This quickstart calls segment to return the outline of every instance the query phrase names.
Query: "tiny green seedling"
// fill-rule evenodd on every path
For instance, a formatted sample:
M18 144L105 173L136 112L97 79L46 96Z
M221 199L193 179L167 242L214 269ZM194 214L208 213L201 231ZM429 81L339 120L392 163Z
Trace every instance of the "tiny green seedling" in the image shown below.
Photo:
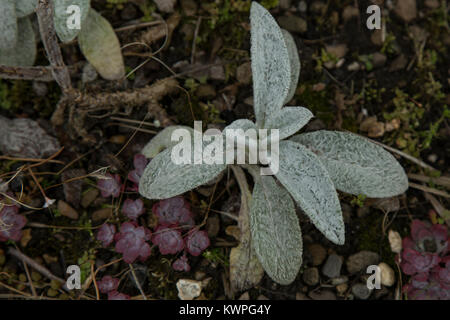
M355 195L363 195L374 198L390 197L403 193L408 187L408 181L403 169L393 156L377 145L360 136L343 132L319 131L295 135L313 116L308 109L301 107L282 107L294 96L300 71L300 61L294 40L287 31L281 30L269 12L254 1L251 8L251 52L256 123L243 119L233 122L229 127L246 129L250 128L279 129L279 169L275 176L260 175L259 165L243 165L255 178L250 208L251 243L264 270L276 282L286 285L294 281L302 263L302 236L295 208L295 203L302 209L316 227L332 242L342 245L345 240L345 229L339 200L336 189ZM227 164L175 164L171 158L171 134L177 127L168 127L150 141L142 152L153 159L146 168L140 181L139 190L141 195L150 199L170 198L209 182L226 169Z

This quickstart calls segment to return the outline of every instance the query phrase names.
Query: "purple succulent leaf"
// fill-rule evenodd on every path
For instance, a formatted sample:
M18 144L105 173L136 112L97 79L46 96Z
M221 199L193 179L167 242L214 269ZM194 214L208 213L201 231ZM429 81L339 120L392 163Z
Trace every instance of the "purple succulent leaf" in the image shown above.
M176 254L184 249L184 243L180 231L162 226L159 226L155 231L153 235L152 242L159 247L160 252L164 255L169 254Z
M116 291L113 291L108 293L108 300L130 300L130 296Z
M167 199L162 200L155 204L152 209L153 213L158 217L158 223L164 226L177 225L181 225L194 226L194 220L193 215L188 202L181 196L178 196Z
M439 266L436 266L432 271L432 275L433 279L437 282L446 290L450 290L450 256L447 257L443 259L445 261L442 261L444 266L443 267Z
M440 262L440 257L436 254L424 252L420 252L410 249L404 249L402 255L403 260L401 266L404 273L410 275L417 273L427 272L430 270Z
M411 285L416 289L425 289L427 286L429 282L429 277L428 273L418 273L420 274L415 274L411 279Z
M140 199L135 200L129 199L128 199L124 201L122 208L122 213L130 219L135 220L141 215L145 212L144 204L142 200Z
M5 241L9 240L18 241L22 238L22 228L27 224L27 220L23 215L18 214L19 208L14 205L5 205L0 212L0 241Z
M448 250L449 248L447 232L447 228L442 225L432 225L427 222L423 222L419 220L413 220L411 227L411 238L415 245L414 249L423 252L427 252L436 253L440 255L444 255Z
M188 259L186 255L184 253L184 255L173 262L172 267L174 270L179 271L185 272L189 272L191 268L188 262Z
M136 154L133 161L135 169L129 172L128 177L128 179L136 184L139 184L140 178L142 175L149 161L148 160L144 155L140 154Z
M149 160L142 154L136 154L134 157L133 161L134 167L137 172L139 175L141 177L145 169L149 162Z
M425 238L431 237L432 235L431 230L429 230L430 225L429 224L422 221L416 219L412 221L411 226L411 236L414 242L422 241Z
M97 282L98 288L100 292L105 294L117 290L119 283L119 279L117 278L113 278L109 275L105 276L101 279L101 280Z
M96 239L102 242L102 247L107 247L113 242L116 230L115 226L111 224L103 224L100 228L97 234Z
M124 261L127 263L133 263L138 257L141 261L145 261L149 257L151 253L151 249L147 242L150 238L151 234L149 230L141 226L141 228L132 222L126 222L121 225L119 234L115 236L116 243L115 248L116 251L123 254Z
M186 240L186 248L189 253L194 256L198 256L210 245L210 241L208 235L206 231L194 231L189 234L189 235Z
M129 172L128 176L128 180L132 181L135 184L139 184L140 176L138 174L137 170L133 170Z
M98 180L97 185L101 192L102 197L106 198L110 196L114 198L120 197L119 196L122 190L121 179L119 175L117 174L113 175L109 173L106 174L107 179L102 179Z

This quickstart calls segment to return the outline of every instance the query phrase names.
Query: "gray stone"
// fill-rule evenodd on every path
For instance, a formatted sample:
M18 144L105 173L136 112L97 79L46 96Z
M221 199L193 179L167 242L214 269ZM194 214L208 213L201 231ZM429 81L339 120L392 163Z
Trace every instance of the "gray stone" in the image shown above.
M342 13L342 17L344 21L345 23L353 18L355 18L359 17L359 10L355 7L350 5L345 7Z
M352 286L352 292L355 297L362 300L367 300L370 296L372 292L372 290L368 288L366 284L358 283Z
M291 15L289 16L283 16L279 18L278 17L278 22L281 27L282 28L294 33L305 33L307 30L307 22L303 18L296 16Z
M352 274L355 273L365 270L366 267L370 265L376 265L378 264L380 259L378 254L374 252L368 251L362 251L357 253L350 256L347 261L346 264L348 272Z
M397 0L395 6L394 11L403 21L408 22L409 22L416 18L417 14L417 9L416 0Z
M378 68L384 66L387 60L387 56L381 53L377 52L373 54L373 66L374 68Z
M331 254L326 261L322 269L322 273L326 276L330 278L335 278L340 276L341 269L343 262L341 257L335 254Z
M314 266L318 266L322 264L325 259L327 255L325 248L319 244L312 244L308 246L307 250L311 258L313 267Z
M303 274L302 278L304 282L308 285L313 286L319 283L319 272L317 268L313 267L314 268L309 268L304 271Z
M285 9L285 10L290 8L292 3L292 0L279 0L279 7L283 9Z
M336 296L332 291L328 290L323 290L320 292L311 292L309 293L309 297L314 300L336 300Z
M238 67L236 71L236 77L239 83L246 84L250 84L252 79L252 73L251 66L251 62L246 62Z

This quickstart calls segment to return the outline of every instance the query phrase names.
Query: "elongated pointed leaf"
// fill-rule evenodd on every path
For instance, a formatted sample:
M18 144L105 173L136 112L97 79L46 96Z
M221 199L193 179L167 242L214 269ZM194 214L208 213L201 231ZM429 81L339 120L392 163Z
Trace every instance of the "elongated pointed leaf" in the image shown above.
M76 37L84 27L84 23L88 16L90 9L90 0L58 0L54 2L54 21L55 29L59 38L63 42L67 42L71 41L76 38Z
M18 40L18 34L17 17L15 11L15 0L2 0L0 3L0 50L10 50L14 48Z
M310 151L304 146L292 141L281 141L280 146L279 171L275 176L290 193L296 202L308 216L317 228L331 241L337 244L343 244L345 240L345 231L341 208L337 194L332 181L327 171L316 155Z
M16 14L18 18L21 18L29 15L32 14L35 10L37 6L38 2L38 0L16 0Z
M316 131L295 136L290 140L303 144L316 154L327 169L337 189L349 193L357 195L362 194L375 198L383 198L398 195L406 191L408 187L408 180L404 170L392 155L381 147L360 136L351 133L327 131Z
M279 129L279 139L281 140L286 138L294 134L302 128L313 118L313 114L307 108L301 107L285 107L280 110L270 117L265 126L265 128L270 129Z
M289 52L281 30L274 19L267 10L256 2L252 2L250 18L251 24L251 60L253 77L254 105L255 114L258 126L263 127L267 118L274 112L282 108L284 102L288 94L291 81L291 74Z
M29 17L25 17L18 20L18 25L19 37L16 46L11 49L5 50L0 48L0 65L15 66L31 66L34 64L36 56L36 43L35 34Z
M164 199L176 196L195 188L210 181L216 177L226 168L226 164L194 164L193 157L190 164L175 164L172 159L171 155L173 147L165 150L158 154L153 158L144 171L139 184L139 193L143 196L150 199Z
M93 9L91 9L87 18L78 37L79 47L86 58L104 79L111 80L117 80L121 78L125 75L125 69L119 41L110 23Z
M178 142L172 142L171 139L173 132L178 129L184 129L188 130L193 135L193 129L189 127L185 126L170 126L165 128L149 141L140 153L144 154L148 158L153 158L159 153L165 149L170 148Z
M267 274L276 282L280 284L285 285L292 283L295 279L302 263L302 241L301 232L293 201L287 191L276 183L273 177L269 176L261 176L256 180L253 192L250 211L250 222L252 241L256 254Z
M247 119L240 119L236 120L226 127L225 130L228 129L242 129L245 131L249 129L257 129L256 124L251 121Z
M291 74L291 80L289 88L288 94L284 102L284 104L288 103L294 96L295 92L297 88L299 76L300 75L301 65L297 47L295 43L294 39L290 33L286 30L282 29L283 36L288 50L290 62Z
M230 284L233 292L248 290L258 284L264 275L264 270L256 255L251 239L250 222L250 209L251 195L244 171L239 166L231 166L241 191L241 201L239 215L240 242L238 246L231 249L230 254Z

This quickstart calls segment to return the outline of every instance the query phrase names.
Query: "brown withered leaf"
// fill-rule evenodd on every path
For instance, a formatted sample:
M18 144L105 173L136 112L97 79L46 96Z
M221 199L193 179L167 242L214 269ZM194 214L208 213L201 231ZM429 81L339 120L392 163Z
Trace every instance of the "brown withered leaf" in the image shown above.
M241 231L240 244L236 247L231 249L230 258L230 278L231 290L234 292L247 290L253 287L260 282L264 274L264 271L251 245L251 236L249 224L249 203L251 200L251 194L248 187L244 173L240 167L232 167L234 173L241 189L241 206L239 216L239 226Z

